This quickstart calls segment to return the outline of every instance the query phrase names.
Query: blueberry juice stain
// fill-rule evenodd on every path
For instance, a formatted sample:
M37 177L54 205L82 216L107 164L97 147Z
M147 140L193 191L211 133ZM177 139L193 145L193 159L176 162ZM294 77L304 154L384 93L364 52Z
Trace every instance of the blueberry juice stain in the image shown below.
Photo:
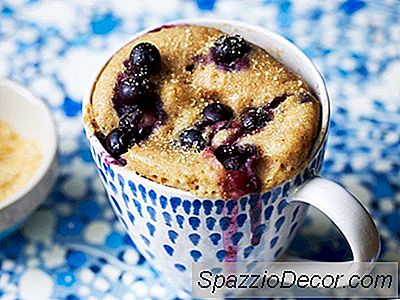
M237 218L239 210L239 201L241 197L249 195L247 203L249 210L249 218L251 235L251 245L256 246L261 242L262 230L260 230L262 205L261 200L261 181L257 176L255 172L255 167L260 157L259 151L255 145L249 144L239 144L240 138L247 134L251 134L260 130L268 124L273 118L275 111L286 99L286 95L281 96L276 97L270 102L264 106L246 111L225 126L236 127L235 134L228 139L230 143L219 146L211 151L215 158L223 167L223 171L220 177L220 186L223 197L226 201L237 201L234 207L230 212L226 206L223 212L224 216L229 216L229 224L227 228L223 233L223 243L226 254L225 259L226 262L234 262L238 261L238 243L233 242L233 237L239 230L237 223Z
M235 144L225 145L220 146L214 150L214 154L217 160L224 166L224 170L220 177L220 187L222 191L223 197L226 201L236 201L233 209L229 212L226 204L223 213L225 216L230 215L228 228L223 233L223 245L226 252L225 262L234 262L238 261L237 257L238 249L238 244L233 242L233 237L239 230L237 222L237 218L239 210L239 199L246 195L252 195L251 198L257 197L256 205L252 205L249 212L251 225L252 241L255 240L254 235L255 229L259 223L260 219L256 220L255 216L261 211L261 204L259 200L261 189L261 182L254 172L254 168L256 163L259 158L259 154L255 145L248 145L244 146Z

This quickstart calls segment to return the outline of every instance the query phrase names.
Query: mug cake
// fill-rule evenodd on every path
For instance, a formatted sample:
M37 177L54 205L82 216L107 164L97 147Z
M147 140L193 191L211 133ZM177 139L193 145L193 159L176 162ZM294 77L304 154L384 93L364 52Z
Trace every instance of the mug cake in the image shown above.
M320 126L320 104L300 77L293 73L264 50L235 34L228 34L210 27L186 25L162 27L147 33L124 46L106 64L95 83L90 102L85 109L84 120L87 128L95 134L115 162L144 177L156 182L190 192L198 197L231 199L270 189L298 173L307 163Z

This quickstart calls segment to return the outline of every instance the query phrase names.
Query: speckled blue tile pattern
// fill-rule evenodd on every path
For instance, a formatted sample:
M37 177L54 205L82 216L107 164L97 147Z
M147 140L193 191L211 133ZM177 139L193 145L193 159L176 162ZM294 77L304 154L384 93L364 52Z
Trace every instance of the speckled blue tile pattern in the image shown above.
M95 67L134 33L148 26L184 17L216 17L238 19L262 25L284 35L300 47L316 64L325 77L333 104L333 117L322 174L341 183L360 198L368 208L379 227L383 247L380 260L400 261L400 90L398 85L400 73L400 6L397 0L374 1L350 0L341 1L261 0L239 1L226 0L102 1L0 0L0 75L20 82L42 97L54 112L60 138L59 158L61 163L61 175L51 196L21 229L0 243L0 299L30 298L33 279L40 299L164 299L184 296L167 290L162 281L136 249L118 221L107 199L96 172L81 124L81 98ZM317 259L340 260L350 257L349 250L336 229L316 212L311 212L291 247L292 253ZM149 234L156 229L151 226L153 213L150 205L142 207L136 202L138 214L149 216ZM160 206L180 205L187 210L196 208L168 199L160 199ZM128 184L131 194L142 193L140 188ZM218 244L221 236L210 236L210 243ZM194 245L200 241L194 232L189 238ZM172 245L177 233L172 231L168 234ZM222 221L216 225L210 219L206 226L224 226ZM164 214L165 223L176 221ZM267 209L262 214L267 219L272 212ZM191 254L194 260L200 256L195 251ZM274 247L278 241L272 239L269 246ZM238 226L247 220L238 218ZM243 254L251 255L251 246ZM138 216L130 215L130 223ZM231 237L238 242L242 236ZM205 202L202 211L208 210ZM194 218L191 226L197 226Z

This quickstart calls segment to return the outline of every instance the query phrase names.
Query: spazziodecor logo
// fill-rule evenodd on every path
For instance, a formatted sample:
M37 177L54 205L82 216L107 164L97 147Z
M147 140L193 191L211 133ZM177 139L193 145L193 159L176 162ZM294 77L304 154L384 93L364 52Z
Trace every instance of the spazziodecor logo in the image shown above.
M237 263L223 263L211 265L194 263L192 276L193 297L197 298L242 297L253 298L264 297L323 297L328 298L345 297L356 298L360 297L367 298L398 297L398 262L375 262L367 263L345 262L340 263L304 262L254 262L250 263L240 262Z

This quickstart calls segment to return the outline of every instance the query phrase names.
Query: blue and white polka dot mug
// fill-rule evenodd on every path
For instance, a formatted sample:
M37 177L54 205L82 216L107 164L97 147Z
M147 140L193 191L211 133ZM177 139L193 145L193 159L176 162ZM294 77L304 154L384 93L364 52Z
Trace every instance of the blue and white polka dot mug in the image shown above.
M142 177L118 165L107 153L94 135L86 130L93 156L110 201L117 216L141 253L156 270L165 275L165 279L178 288L191 291L191 267L193 262L205 262L244 261L250 263L254 261L274 261L286 250L303 220L309 204L319 209L339 228L347 240L352 251L354 261L374 261L379 253L380 245L378 232L371 218L359 201L341 186L318 175L322 164L330 114L330 104L323 79L311 61L294 45L282 37L263 28L234 21L184 20L172 24L194 24L214 27L228 33L238 33L251 42L263 48L303 78L319 99L322 106L322 121L319 135L313 150L313 157L301 173L269 191L264 191L261 195L245 196L238 200L202 199L184 191L159 184ZM89 103L93 87L93 84L84 100L83 108ZM148 31L137 33L134 38Z

